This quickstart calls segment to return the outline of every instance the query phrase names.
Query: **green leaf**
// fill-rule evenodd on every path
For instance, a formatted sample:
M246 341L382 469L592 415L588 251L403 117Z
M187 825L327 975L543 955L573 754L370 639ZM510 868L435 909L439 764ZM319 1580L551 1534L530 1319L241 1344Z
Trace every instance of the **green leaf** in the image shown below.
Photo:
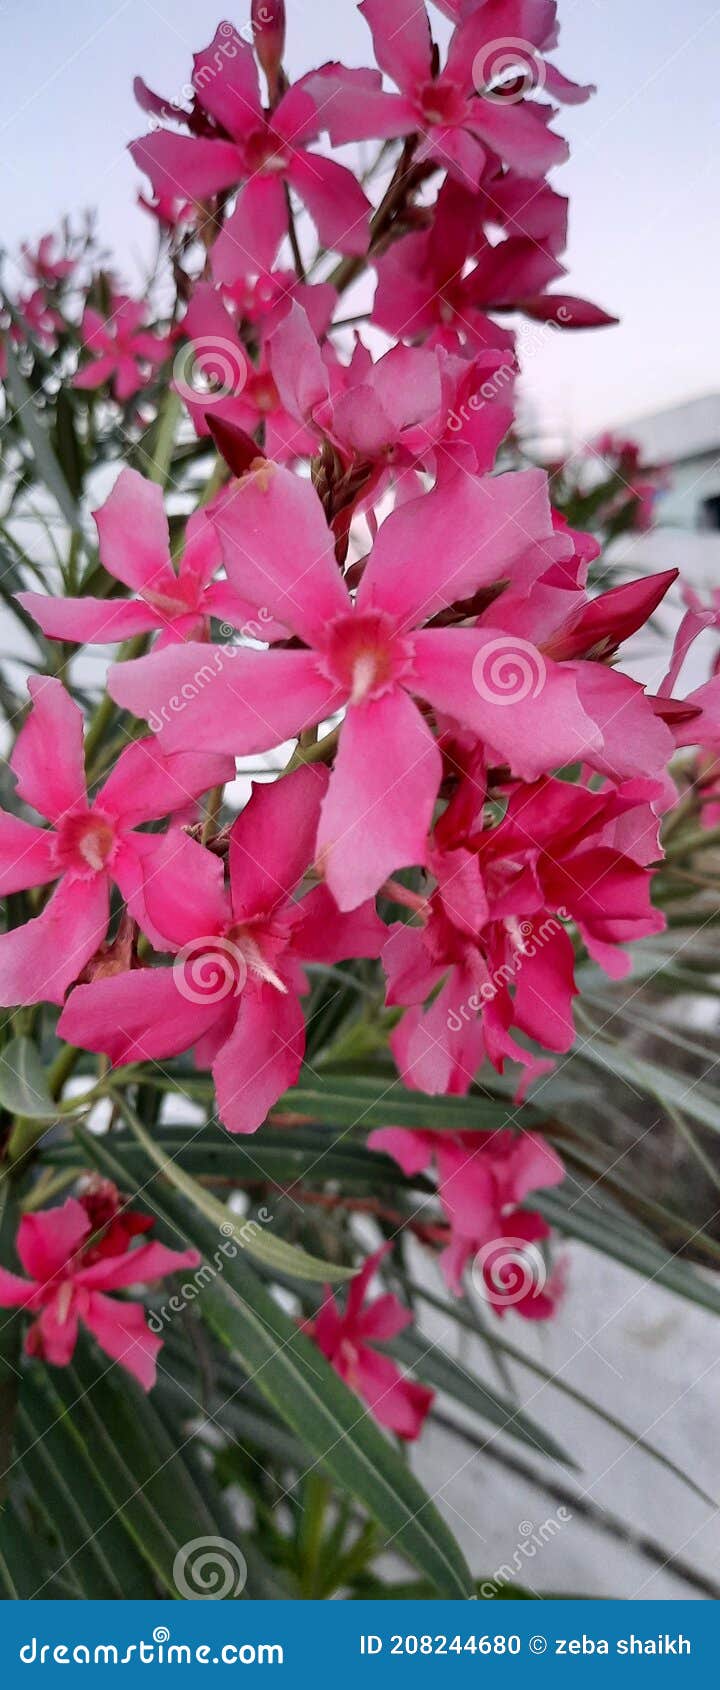
M122 1099L119 1106L132 1131L148 1157L171 1184L175 1186L224 1237L229 1238L270 1271L287 1276L323 1283L343 1280L351 1277L353 1270L326 1263L308 1254L271 1231L268 1223L263 1230L259 1221L245 1219L223 1204L166 1156L146 1131L136 1114Z
M40 1589L46 1594L60 1595L58 1591L48 1592L46 1587L48 1578L52 1576L41 1556L40 1547L34 1539L28 1523L15 1500L11 1498L6 1504L0 1517L0 1597L10 1600L31 1600ZM65 1590L60 1594L77 1596L80 1592L73 1588L71 1580L71 1591Z
M720 1133L720 1104L699 1084L658 1064L632 1055L624 1049L595 1039L586 1043L576 1054L577 1059L624 1080L633 1088L653 1097L661 1107L665 1099L676 1108L682 1111L700 1124Z
M493 1095L473 1092L466 1097L444 1096L431 1097L405 1088L399 1080L324 1073L316 1075L303 1073L297 1086L286 1092L271 1115L295 1114L332 1125L368 1129L381 1126L403 1126L416 1129L458 1131L463 1130L495 1130L518 1121L518 1109ZM543 1119L538 1110L524 1106L522 1118L527 1125Z
M265 1128L248 1144L241 1138L231 1139L211 1125L199 1132L196 1122L153 1128L153 1142L163 1155L197 1178L232 1180L236 1186L270 1183L293 1184L310 1176L341 1182L344 1190L350 1182L376 1189L383 1184L395 1189L418 1190L433 1189L421 1175L408 1179L390 1157L367 1148L359 1140L338 1136L318 1127L294 1127L291 1132ZM155 1164L131 1133L120 1131L112 1133L113 1150L139 1185L148 1176ZM49 1145L44 1160L67 1167L75 1163L78 1155L72 1144Z
M212 1507L208 1507L206 1486L199 1488L186 1455L187 1438L170 1434L145 1393L120 1366L109 1366L80 1343L72 1364L46 1377L45 1388L74 1445L83 1475L81 1494L88 1508L87 1493L91 1483L100 1491L107 1524L118 1519L135 1550L149 1568L157 1588L174 1598L182 1595L175 1581L174 1566L178 1551L200 1538L221 1539L236 1547L248 1565L248 1581L242 1593L236 1580L229 1594L264 1595L263 1588L254 1588L252 1549L231 1519L218 1492ZM201 1404L188 1399L188 1416L202 1412Z
M21 372L12 343L8 338L6 345L7 361L7 382L15 408L15 416L30 446L40 476L71 528L81 533L80 514L56 457L45 425L40 421L29 386Z
M34 1493L36 1507L43 1514L57 1541L55 1573L59 1574L71 1570L83 1598L151 1598L157 1594L157 1586L142 1556L124 1529L121 1517L110 1510L105 1492L100 1487L86 1452L72 1435L68 1415L59 1412L48 1391L40 1369L23 1381L16 1457ZM37 1596L46 1595L44 1585L32 1593Z
M357 1498L385 1530L387 1547L407 1556L431 1581L440 1596L464 1598L471 1594L470 1576L461 1551L425 1490L362 1405L255 1275L242 1251L233 1260L229 1257L203 1292L203 1316L288 1427L301 1439L308 1453L308 1466L320 1465L342 1488ZM173 1192L154 1188L143 1196L187 1245L195 1246L209 1263L216 1253L217 1231ZM104 1172L122 1185L123 1169L103 1140L91 1141L95 1159Z
M75 418L71 389L63 387L59 390L56 400L56 417L54 435L54 441L57 458L72 498L77 501L82 496L84 472L84 457L75 425Z
M57 1118L57 1106L50 1093L46 1075L36 1045L27 1037L18 1037L11 1040L0 1053L0 1105L11 1114L23 1118L41 1121L51 1120Z
M553 1438L511 1402L499 1396L435 1345L430 1346L425 1335L410 1331L404 1333L383 1347L416 1374L424 1383L451 1396L457 1401L508 1435L531 1447L535 1451L578 1471L577 1465Z
M596 1187L594 1196L577 1195L569 1185L552 1190L533 1193L533 1207L540 1211L549 1223L567 1236L578 1239L603 1254L619 1261L639 1274L647 1281L654 1281L692 1302L720 1315L720 1287L715 1280L703 1277L677 1255L672 1255L636 1224L614 1210L605 1199L600 1207Z
M585 1175L590 1173L592 1183L596 1189L608 1193L624 1212L640 1222L656 1239L664 1244L680 1247L691 1245L694 1251L705 1255L709 1266L717 1268L720 1263L720 1243L703 1230L692 1220L648 1197L621 1173L613 1162L607 1167L607 1145L603 1155L582 1145L563 1143L560 1147L567 1165L574 1171Z

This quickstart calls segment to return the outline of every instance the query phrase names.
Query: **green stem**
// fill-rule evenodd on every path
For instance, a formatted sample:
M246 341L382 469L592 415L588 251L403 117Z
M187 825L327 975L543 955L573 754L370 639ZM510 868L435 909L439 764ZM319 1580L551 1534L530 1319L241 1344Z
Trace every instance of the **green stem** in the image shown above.
M309 1600L317 1594L317 1579L322 1547L325 1516L331 1493L329 1481L321 1474L312 1471L304 1482L299 1546L301 1561L301 1596Z
M335 728L321 740L308 745L298 744L283 774L289 773L298 766L320 762L329 762L334 755L339 741L339 728Z
M158 418L156 438L152 456L148 458L146 473L148 478L162 486L166 486L169 479L176 429L182 413L182 406L178 395L168 388Z

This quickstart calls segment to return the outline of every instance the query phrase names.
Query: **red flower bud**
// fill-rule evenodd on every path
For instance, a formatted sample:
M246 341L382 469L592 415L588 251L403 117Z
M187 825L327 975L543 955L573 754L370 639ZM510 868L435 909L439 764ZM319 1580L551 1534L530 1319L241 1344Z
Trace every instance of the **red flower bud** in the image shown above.
M286 24L284 0L252 0L251 13L251 23L257 57L265 73L271 98L275 96L284 49Z

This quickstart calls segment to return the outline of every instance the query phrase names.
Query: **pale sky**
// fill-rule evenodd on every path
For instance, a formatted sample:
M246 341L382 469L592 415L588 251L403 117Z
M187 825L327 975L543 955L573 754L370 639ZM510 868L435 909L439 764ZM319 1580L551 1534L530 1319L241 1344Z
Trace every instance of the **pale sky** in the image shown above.
M568 290L591 297L623 319L618 329L534 338L526 361L525 388L537 418L569 440L654 408L720 388L716 297L720 270L717 65L720 60L720 7L706 0L560 0L561 47L553 56L566 75L598 83L598 96L587 105L562 111L555 126L571 140L572 161L554 174L554 184L571 199ZM4 101L0 126L3 164L1 240L7 250L53 226L62 214L99 206L101 233L127 280L133 281L153 239L150 221L134 204L140 179L124 146L146 126L132 99L132 76L138 72L166 96L177 95L189 78L192 51L206 44L224 13L195 0L0 0ZM331 56L368 64L368 31L352 0L287 0L290 72L297 73ZM250 0L227 14L238 28L247 21ZM443 37L446 22L430 7L437 36Z

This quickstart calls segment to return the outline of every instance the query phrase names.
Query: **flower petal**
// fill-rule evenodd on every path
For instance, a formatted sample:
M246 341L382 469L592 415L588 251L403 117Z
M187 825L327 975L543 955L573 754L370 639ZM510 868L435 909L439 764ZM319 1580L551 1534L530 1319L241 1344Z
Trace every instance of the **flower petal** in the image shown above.
M150 586L157 575L166 572L170 556L169 533L162 488L131 468L123 468L105 504L93 513L98 532L100 558L107 571L117 579L137 591Z
M52 831L39 828L22 820L7 812L0 811L0 895L7 896L11 893L42 885L56 878L58 871L55 849L55 836Z
M99 874L87 880L63 877L41 915L0 936L0 1003L5 1007L43 1002L62 1003L67 990L105 939L109 917L108 886L106 876Z
M192 1001L182 995L172 968L146 968L98 979L90 984L76 987L65 1006L58 1025L59 1036L84 1048L107 1055L114 1065L173 1056L186 1052L214 1023L221 1011L222 1005Z
M293 156L288 172L288 179L302 201L316 227L322 244L330 249L353 255L364 256L369 245L371 205L352 172L334 160L316 153L298 152Z
M28 686L33 705L19 735L9 763L17 778L17 796L50 820L55 821L77 806L83 806L87 803L83 753L83 718L80 710L57 678L29 677ZM52 758L48 754L48 747L52 747Z
M235 762L231 757L190 751L165 754L154 736L150 736L124 747L100 793L98 801L103 810L109 811L125 828L163 817L185 807L203 793L235 778Z
M90 1235L92 1226L86 1210L76 1198L69 1198L61 1206L22 1216L17 1235L17 1252L23 1267L33 1280L42 1286L53 1280L77 1252Z
M113 643L156 628L160 619L157 611L145 604L123 599L71 598L58 598L32 592L23 592L16 596L47 637L79 643Z
M233 142L181 136L167 131L162 131L134 141L128 148L136 165L147 174L157 195L168 194L174 198L202 200L224 189L236 186L246 173L240 151Z
M546 571L553 558L547 550L553 531L545 472L532 470L485 477L473 477L461 471L442 487L409 502L392 513L381 526L358 595L358 604L365 612L372 606L384 609L403 625L414 626L455 602L465 600L485 585L509 579L513 585L525 588Z
M305 1026L300 1004L291 992L285 997L270 985L258 990L246 990L242 995L235 1028L213 1063L218 1115L230 1133L253 1133L263 1124L268 1112L285 1090L295 1083L301 1067L305 1045Z
M329 620L350 613L350 599L335 560L334 537L327 524L322 504L311 482L281 466L267 463L236 482L215 519L229 580L239 595L267 611L312 646L323 641Z
M109 1298L98 1291L90 1292L82 1321L92 1333L102 1350L126 1369L148 1392L156 1382L156 1358L163 1341L148 1328L143 1306Z
M314 653L296 650L259 651L191 642L111 667L107 688L114 699L136 715L147 719L153 732L160 736L164 752L194 748L241 755L271 749L331 716L344 700L341 691L320 674Z
M313 862L321 804L327 790L329 776L326 769L307 765L272 783L254 785L250 801L234 823L230 835L230 876L233 899L233 912L236 920L271 911L294 891Z
M318 861L340 910L351 910L373 895L395 869L424 863L428 830L441 778L442 764L438 746L409 695L398 689L349 709L342 727L339 748L323 808L317 841Z

